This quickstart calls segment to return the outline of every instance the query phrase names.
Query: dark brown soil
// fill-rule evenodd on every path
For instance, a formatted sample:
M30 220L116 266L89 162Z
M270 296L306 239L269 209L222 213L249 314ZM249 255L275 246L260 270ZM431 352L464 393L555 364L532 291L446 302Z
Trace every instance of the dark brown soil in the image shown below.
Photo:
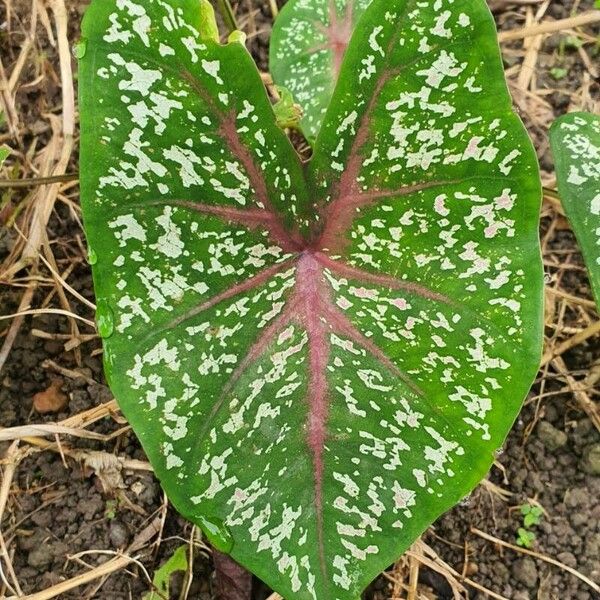
M512 600L593 600L591 589L567 571L495 545L472 532L472 527L514 544L522 519L518 506L528 503L538 504L546 511L535 531L534 551L554 558L594 580L600 582L600 480L597 474L599 435L558 376L551 370L542 372L490 476L491 481L512 494L506 501L481 485L470 498L440 519L423 538L446 562L481 585ZM176 549L190 539L191 526L166 506L162 491L150 472L124 469L119 488L106 491L99 476L76 460L62 457L60 451L36 451L34 445L30 455L20 463L13 481L2 531L7 546L15 551L11 561L24 593L39 591L81 572L82 565L66 557L88 551L80 559L93 566L111 559L100 551L125 549L144 527L164 510L164 524L158 545L148 546L139 553L139 561L151 575ZM74 351L66 352L62 341L36 337L31 330L69 334L69 324L64 317L47 315L26 319L0 377L0 427L59 421L112 399L102 374L99 339L81 345L81 363ZM538 60L538 89L549 90L544 97L556 117L571 105L573 92L580 89L588 71L576 49L564 48L564 35L547 37ZM40 26L36 50L45 79L18 94L18 106L23 124L25 149L37 136L43 142L49 135L43 116L48 110L60 111L60 95L57 54ZM591 300L591 293L573 235L566 226L556 226L557 213L545 209L542 226L547 264L559 262L561 267L547 266L548 282L579 298ZM58 203L47 232L62 270L74 261L78 263L68 281L83 296L94 301L90 273L78 240L83 235L67 205ZM150 586L141 568L134 566L59 597L66 599L140 599ZM271 14L268 2L240 1L239 21L251 34L249 45L261 69L265 70ZM146 461L134 434L130 430L106 442L64 438L71 449L81 448ZM23 41L21 27L28 29L30 2L13 0L13 34L0 28L1 55L4 66L13 64ZM212 566L208 550L198 544L188 599L208 600L212 598ZM32 411L32 395L48 388L57 376L62 378L62 390L70 399L62 413L43 416ZM600 362L600 341L597 337L562 356L573 376L579 379ZM542 169L550 174L553 169L544 127L552 116L541 119L521 110L538 148ZM420 581L428 598L452 599L452 593L444 578L429 569L421 568ZM566 304L553 296L556 320L560 314L563 326L578 328L586 317L580 305ZM23 291L21 287L1 286L0 315L16 311ZM524 8L503 10L497 15L500 28L514 28L523 24ZM364 596L370 600L390 600L391 583L382 575ZM124 426L117 418L106 417L88 428L95 433L110 434ZM69 1L73 42L77 39L77 28L85 2ZM13 230L0 232L0 262L6 258L17 236ZM552 3L546 15L561 18L569 16L573 1ZM80 373L79 378L58 374L46 361ZM41 286L32 305L40 307L52 286ZM75 313L92 318L90 309L76 301L71 305ZM257 581L254 600L264 600L269 592ZM506 52L507 67L522 60L522 54ZM558 66L566 70L566 76L558 81L550 72ZM28 65L23 81L34 80L36 66ZM172 598L179 598L182 577L175 580ZM598 66L598 47L586 46ZM592 8L592 0L578 2L579 10ZM598 99L599 83L591 82L589 89ZM0 25L6 20L5 3L0 8ZM4 339L6 322L0 322L0 344ZM485 598L484 593L471 590L471 598ZM8 449L8 444L0 444L0 455ZM587 34L598 34L598 29L586 28ZM510 46L521 50L521 41Z

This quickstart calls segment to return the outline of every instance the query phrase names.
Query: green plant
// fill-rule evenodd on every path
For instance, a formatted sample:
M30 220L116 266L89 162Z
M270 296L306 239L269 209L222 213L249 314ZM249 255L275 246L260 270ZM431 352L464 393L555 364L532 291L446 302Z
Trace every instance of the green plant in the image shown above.
M594 295L600 309L600 117L587 113L570 113L556 120L552 126L550 133L551 144L556 165L556 174L560 199L580 246L587 266Z
M181 546L175 550L173 554L155 573L153 579L153 590L144 596L142 600L164 600L170 598L170 580L172 575L177 572L186 572L188 568L187 546Z
M105 518L109 520L114 520L117 514L119 506L119 502L114 499L110 499L106 501L104 514Z
M524 528L519 528L517 538L517 544L522 547L528 548L532 548L534 544L536 539L536 535L532 532Z
M422 3L411 0L374 0L361 17L339 70L339 78L308 163L303 163L278 123L259 74L239 35L220 46L197 0L94 0L85 16L80 51L81 179L84 220L91 253L107 379L124 413L133 426L174 506L202 529L214 546L228 553L289 600L355 600L370 580L397 558L432 521L468 493L486 473L515 418L534 377L540 359L542 274L537 232L541 191L535 154L521 122L514 113L504 79L493 20L484 0Z
M297 104L296 104L292 94L287 89L277 86L276 87L276 91L279 96L279 100L274 104L273 109L275 113L277 124L283 129L300 129L300 123L303 113L302 108Z
M550 70L550 73L554 79L558 80L563 79L568 75L568 70L564 68L560 67L555 67Z
M517 533L517 544L522 547L531 548L534 544L536 537L535 533L530 531L531 527L539 525L543 514L543 509L537 505L528 503L522 505L519 507L523 522L523 527L518 528Z
M11 154L9 149L4 147L0 147L0 166L2 166L7 157Z
M525 528L529 528L540 523L543 512L542 508L536 505L529 504L525 504L520 507L521 514L523 517L523 524Z

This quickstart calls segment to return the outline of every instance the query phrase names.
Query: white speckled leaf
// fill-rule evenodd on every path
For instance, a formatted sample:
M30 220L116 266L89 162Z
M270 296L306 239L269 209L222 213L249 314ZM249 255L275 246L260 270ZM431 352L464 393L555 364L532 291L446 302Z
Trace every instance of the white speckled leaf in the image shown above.
M277 18L272 32L270 50L270 70L275 82L291 91L295 100L302 106L304 113L301 123L304 134L312 143L316 138L333 93L345 52L349 44L354 27L372 0L289 0Z
M435 518L461 499L484 476L509 429L534 376L540 355L542 276L537 227L541 191L534 152L523 127L511 109L492 20L483 0L455 1L374 0L357 27L310 165L303 165L277 124L256 68L241 44L222 46L199 39L197 0L94 0L84 22L80 83L82 131L82 199L87 235L91 247L107 373L116 398L140 438L165 489L179 512L202 527L210 539L289 600L356 600L371 578L394 561Z
M556 165L556 173L561 201L582 249L596 301L600 310L600 117L587 113L570 113L558 119L552 126L550 138Z

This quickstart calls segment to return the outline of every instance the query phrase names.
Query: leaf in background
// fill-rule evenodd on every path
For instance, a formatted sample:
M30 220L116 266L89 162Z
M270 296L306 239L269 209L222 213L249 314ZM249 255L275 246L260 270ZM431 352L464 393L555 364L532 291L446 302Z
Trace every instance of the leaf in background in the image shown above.
M287 89L276 86L276 90L280 97L273 107L278 125L283 129L298 129L299 127L303 112L300 106L296 104L292 95Z
M594 295L600 310L600 117L587 113L570 113L556 120L552 126L550 133L551 144L555 160L559 193L563 207L579 243L587 266Z
M345 52L349 43L354 27L372 0L289 0L276 19L272 32L270 50L270 70L275 83L290 90L295 100L302 106L304 113L301 123L306 138L312 143L317 136L334 90Z
M540 362L542 273L537 230L541 192L535 153L522 125L512 110L491 15L483 1L375 0L362 18L347 53L333 100L310 163L304 166L278 125L258 72L246 50L238 43L222 46L199 38L197 0L94 0L82 25L87 49L81 61L82 199L88 241L98 260L93 268L107 376L123 411L134 428L172 502L183 515L200 525L215 546L255 573L288 600L356 600L369 581L390 564L441 514L468 493L486 473L518 412Z
M10 150L8 148L0 146L0 167L1 167L6 159L10 154Z
M150 592L144 596L143 600L164 600L170 598L170 579L173 574L180 571L186 572L188 568L188 561L187 556L188 546L180 546L173 554L155 573L153 579L153 583L155 590Z

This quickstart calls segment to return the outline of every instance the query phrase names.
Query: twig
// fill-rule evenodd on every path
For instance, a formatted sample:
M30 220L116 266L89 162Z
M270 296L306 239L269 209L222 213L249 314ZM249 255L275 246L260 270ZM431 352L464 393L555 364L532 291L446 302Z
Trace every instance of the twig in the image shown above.
M272 14L274 20L278 15L279 11L276 0L269 0L270 4L270 7Z
M76 319L83 322L94 329L96 326L94 322L62 309L32 309L22 311L9 315L0 315L0 321L24 316L47 314L54 314L66 316Z
M489 0L488 4L492 12L499 11L506 8L511 5L517 5L521 6L528 5L540 4L544 0Z
M123 554L85 573L46 589L40 592L20 597L24 600L49 600L67 592L73 589L120 570L121 570L136 560ZM7 600L18 600L9 597Z
M7 504L11 486L15 472L19 464L24 457L26 452L18 448L19 442L15 441L9 448L5 456L4 463L6 465L2 474L2 480L0 486L0 524L1 524L5 509ZM9 571L13 584L10 588L14 587L14 591L20 596L23 594L12 566L8 552L4 543L4 540L0 532L0 552Z
M559 356L552 360L552 364L556 369L565 379L575 399L583 411L587 414L598 431L600 431L600 411L595 403L590 398L585 389L586 386L573 378L569 373L567 367L562 358Z
M24 179L0 179L0 188L26 188L39 186L58 183L69 182L78 180L79 174L68 174L34 178Z
M600 586L599 586L581 573L559 561L545 555L509 543L494 537L476 528L471 528L470 531L476 535L484 539L519 553L525 554L531 556L560 568L570 573L585 583L598 593L600 593Z
M590 338L600 334L600 321L597 322L588 327L584 330L571 337L557 347L546 352L542 360L541 366L542 367L551 362L554 358L562 355L569 350L581 344Z
M600 11L594 10L578 16L545 23L535 26L527 27L517 30L503 32L499 33L498 38L500 42L510 41L543 34L553 33L573 28L600 22Z
M555 288L551 287L546 287L546 291L551 294L567 300L567 302L573 305L580 306L593 309L596 308L596 303L593 301L578 297L567 293Z
M68 38L68 25L66 8L63 0L53 0L51 6L56 21L61 77L63 111L62 116L62 142L59 147L58 136L54 135L48 145L47 162L50 169L50 161L58 147L62 148L60 157L54 169L53 176L65 174L73 150L75 125L75 102L70 50ZM35 274L39 263L39 251L46 238L46 228L59 192L60 183L53 183L47 188L41 186L38 191L41 202L36 204L32 218L32 232L19 260L4 275L7 279L23 268L30 266ZM0 371L3 367L23 320L20 316L31 313L22 309L30 305L37 284L33 280L20 303L19 310L0 351ZM51 123L56 121L56 117L50 114Z
M1 372L7 359L18 333L24 318L24 316L16 316L10 326L0 351L0 372ZM23 295L18 308L18 313L21 313L30 307L36 287L36 285L32 282Z
M418 559L414 556L410 556L410 565L409 586L407 600L417 600L418 589L418 581L420 566Z
M37 424L13 427L0 429L0 442L19 440L26 438L37 437L52 437L59 434L68 435L75 437L103 441L107 439L106 435L87 431L83 429L77 429L66 427L56 423L49 423L45 424Z

